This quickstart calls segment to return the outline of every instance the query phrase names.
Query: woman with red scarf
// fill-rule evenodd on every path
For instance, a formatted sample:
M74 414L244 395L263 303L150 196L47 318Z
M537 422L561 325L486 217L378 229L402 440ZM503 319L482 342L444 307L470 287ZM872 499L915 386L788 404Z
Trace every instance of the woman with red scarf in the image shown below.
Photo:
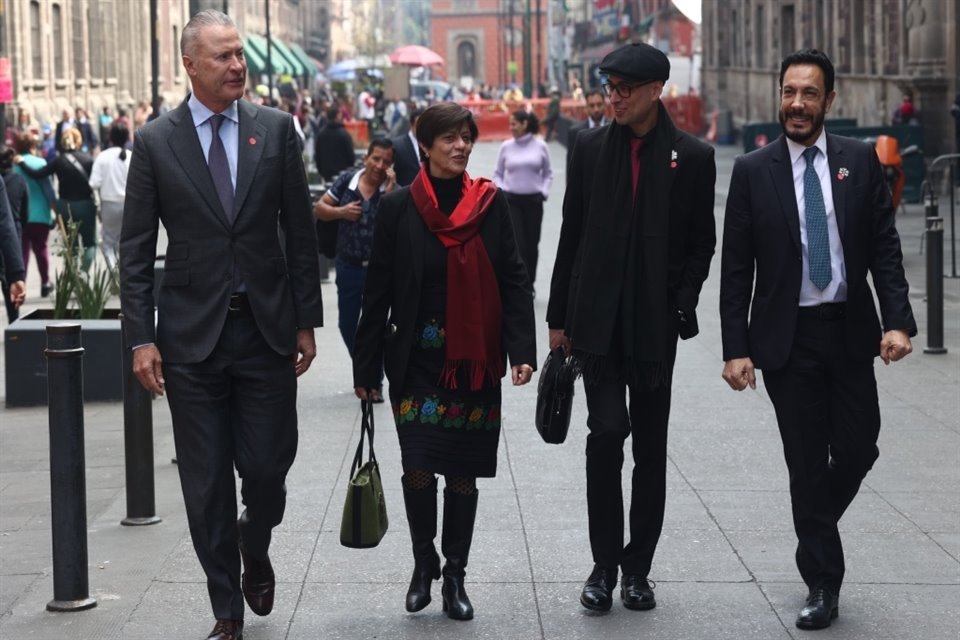
M509 355L513 385L529 383L536 360L535 325L531 286L516 243L505 196L489 179L470 179L465 170L478 130L470 111L454 103L439 103L425 110L418 120L416 133L423 166L411 185L383 196L377 217L354 353L354 379L357 396L365 400L378 385L383 362L402 453L404 499L411 533L415 564L405 608L417 612L429 604L431 583L442 576L443 609L451 619L471 620L474 611L462 584L472 539L478 497L476 477L494 477L500 429L501 382ZM442 570L434 542L437 531L437 474L445 476L441 550L446 560Z

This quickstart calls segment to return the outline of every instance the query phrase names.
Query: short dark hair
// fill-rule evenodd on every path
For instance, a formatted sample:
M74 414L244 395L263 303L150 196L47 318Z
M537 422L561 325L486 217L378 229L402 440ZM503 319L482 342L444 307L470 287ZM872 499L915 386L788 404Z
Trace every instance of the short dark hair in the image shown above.
M337 120L340 114L340 110L339 106L329 106L326 111L326 116L328 121L332 121Z
M423 108L414 108L409 115L409 122L411 126L414 126L421 115L423 114L424 110Z
M394 150L395 148L391 140L385 137L377 137L372 139L369 143L367 151L367 155L371 154L375 148L379 148L387 150Z
M602 98L606 98L604 92L599 88L591 88L586 91L584 95L584 101L588 100L592 96L596 95Z
M8 147L4 144L0 142L0 173L6 174L13 169L13 158L15 154L14 149Z
M511 113L511 116L520 123L525 125L525 129L527 133L536 134L539 130L540 124L537 116L533 113L520 109Z
M818 66L822 71L824 76L825 88L827 94L831 93L834 89L835 73L832 63L825 53L815 49L803 49L790 54L784 58L781 64L779 80L779 85L782 90L783 80L786 71L790 66L804 64L812 64Z
M463 124L467 124L473 141L477 140L478 128L471 112L459 104L452 102L442 102L433 105L424 110L417 120L416 135L418 143L424 147L432 147L436 137L451 130L458 130Z

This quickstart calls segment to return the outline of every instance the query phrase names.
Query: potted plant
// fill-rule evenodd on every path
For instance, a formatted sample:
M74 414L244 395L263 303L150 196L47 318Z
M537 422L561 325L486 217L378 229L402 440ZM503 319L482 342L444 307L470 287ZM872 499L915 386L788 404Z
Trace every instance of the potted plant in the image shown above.
M62 266L55 274L53 308L38 309L24 315L5 329L6 406L39 406L47 402L46 326L54 322L80 322L81 338L84 349L83 367L84 400L89 401L113 401L122 399L122 332L118 309L107 309L106 305L117 288L118 277L115 271L95 261L88 272L82 268L82 249L77 249L78 223L57 218L60 231L59 254L63 261Z

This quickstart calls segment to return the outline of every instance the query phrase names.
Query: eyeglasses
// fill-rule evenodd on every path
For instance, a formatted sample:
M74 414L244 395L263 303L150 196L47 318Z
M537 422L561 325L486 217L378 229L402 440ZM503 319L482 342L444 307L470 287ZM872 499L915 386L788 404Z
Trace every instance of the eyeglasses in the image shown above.
M608 97L611 97L615 91L621 98L629 98L633 90L656 81L657 80L648 80L637 84L628 84L623 82L616 84L607 82L602 85L605 93Z

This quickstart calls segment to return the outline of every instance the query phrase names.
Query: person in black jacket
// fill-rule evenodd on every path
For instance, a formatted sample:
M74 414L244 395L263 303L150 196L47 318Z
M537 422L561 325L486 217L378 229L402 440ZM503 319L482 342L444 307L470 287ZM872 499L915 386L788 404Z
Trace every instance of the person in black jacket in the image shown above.
M453 102L437 104L425 110L417 124L417 139L425 161L412 184L384 195L379 204L365 284L361 316L354 347L354 382L356 395L365 401L380 384L381 366L386 373L402 455L404 500L410 528L415 566L406 599L406 610L419 611L429 604L431 583L442 576L443 611L452 619L471 620L475 611L464 589L464 576L472 541L478 496L475 478L495 476L501 423L501 383L509 356L512 384L523 385L530 381L536 360L535 322L531 286L514 237L506 197L487 178L470 179L465 170L478 130L470 111ZM442 569L434 544L437 527L437 473L446 477L441 548L446 561Z
M315 143L315 151L314 155L317 171L324 180L329 183L342 171L353 166L356 162L353 140L343 125L339 107L333 106L326 111L327 125L317 133Z
M11 209L7 196L6 183L5 179L0 182L0 279L7 307L8 318L11 323L17 319L19 306L25 301L25 270L21 252L21 245L14 214ZM0 157L5 157L6 148L1 148Z

